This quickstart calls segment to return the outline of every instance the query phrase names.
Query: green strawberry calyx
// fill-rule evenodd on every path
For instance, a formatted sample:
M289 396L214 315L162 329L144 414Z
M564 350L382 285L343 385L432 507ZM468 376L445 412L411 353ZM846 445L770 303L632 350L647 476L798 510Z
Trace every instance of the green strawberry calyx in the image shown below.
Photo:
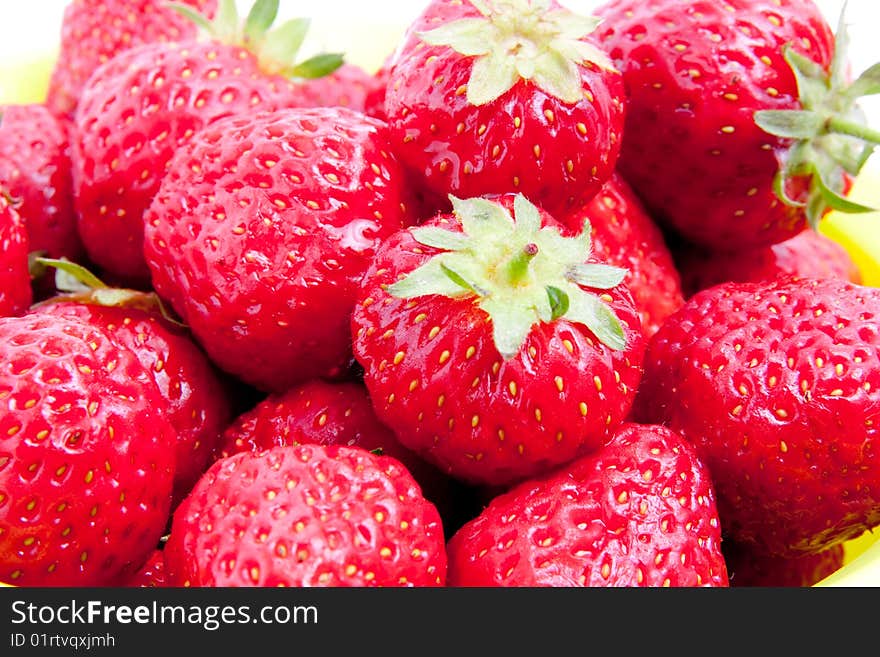
M788 206L803 208L811 227L815 229L830 210L853 214L875 211L845 197L847 176L858 176L880 142L880 132L869 127L864 113L858 105L859 98L880 93L880 62L869 68L852 83L848 82L847 69L848 32L843 9L835 41L835 52L829 72L788 45L784 46L784 57L796 76L802 110L767 110L755 112L755 121L760 128L769 134L791 141L791 145L776 154L781 163L774 185L777 197ZM810 184L806 201L793 199L789 194L790 182L803 177L809 178Z
M461 55L475 58L467 89L467 98L470 104L480 106L497 100L522 80L529 81L550 95L567 104L575 105L585 98L580 67L588 63L607 70L615 70L611 60L600 48L583 40L599 26L601 19L577 14L565 8L553 8L552 0L468 0L482 16L457 20L418 35L425 43L434 46L448 46Z
M257 56L261 70L268 74L278 74L289 78L312 79L323 77L337 70L344 62L343 54L327 53L318 54L302 62L297 62L297 57L303 45L311 23L309 18L295 18L273 28L279 9L279 0L255 0L244 22L240 17L235 0L220 0L213 22L189 5L173 2L169 6L195 23L201 30L212 38L225 44L245 47Z
M134 308L150 312L157 312L174 325L183 326L179 319L173 316L156 293L122 288L115 288L106 284L93 273L83 266L65 259L54 259L37 256L33 258L31 263L32 271L36 268L55 269L55 287L61 294L36 305L55 303L72 302L108 307L117 307Z
M511 359L519 353L534 325L562 319L585 326L605 345L615 350L626 349L626 336L620 320L602 296L586 289L608 291L620 285L629 272L625 269L588 262L592 252L591 226L587 220L581 235L564 238L556 227L542 225L541 212L520 193L515 197L513 216L501 203L483 198L461 199L451 196L454 212L461 225L461 232L430 226L412 228L411 233L418 243L442 251L387 289L392 296L403 299L434 295L457 299L472 299L491 319L495 346L504 359Z

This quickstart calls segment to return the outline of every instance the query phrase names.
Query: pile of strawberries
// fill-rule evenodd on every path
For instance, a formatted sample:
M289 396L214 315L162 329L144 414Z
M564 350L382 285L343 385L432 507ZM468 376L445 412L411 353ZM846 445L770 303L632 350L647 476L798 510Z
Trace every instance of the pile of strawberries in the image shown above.
M553 0L432 0L375 76L331 53L298 60L308 20L275 25L279 1L258 0L245 18L231 0L190 0L175 9L160 0L71 0L65 15L60 54L46 104L0 107L0 581L22 586L807 586L841 566L844 542L880 524L880 291L864 287L848 254L814 230L828 211L865 212L846 195L880 138L865 122L857 100L880 91L877 66L856 78L847 64L845 18L835 34L811 0L609 0L589 18Z

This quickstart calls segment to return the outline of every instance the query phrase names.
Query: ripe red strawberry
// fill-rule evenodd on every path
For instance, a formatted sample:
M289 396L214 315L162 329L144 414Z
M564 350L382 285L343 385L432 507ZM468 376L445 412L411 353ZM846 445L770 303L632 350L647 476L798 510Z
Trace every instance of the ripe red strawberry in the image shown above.
M853 212L867 209L841 197L870 154L862 139L876 143L880 135L867 129L855 103L858 97L873 92L871 75L847 88L846 37L843 25L836 40L820 9L810 0L728 0L719 3L700 0L610 0L596 11L604 20L597 36L623 73L630 97L620 169L655 216L692 242L723 251L770 245L796 236L809 222L815 227L830 207Z
M162 550L156 549L152 554L142 568L130 579L125 584L126 587L133 588L163 588L167 586L164 558L164 554Z
M55 263L94 285L91 289L57 297L41 307L41 312L64 318L73 318L104 329L119 347L132 350L157 385L167 417L175 431L175 469L172 508L182 500L207 468L221 435L231 420L230 404L224 384L213 366L185 329L174 324L166 318L154 295L127 290L109 288L80 268Z
M769 555L792 557L820 552L880 524L880 451L876 442L880 412L880 291L832 279L779 279L774 282L719 285L695 296L659 330L650 344L636 406L636 418L666 424L694 444L712 472L724 533L746 548Z
M337 377L346 371L351 357L350 315L358 282L382 239L410 223L406 206L407 182L392 150L385 124L344 108L290 109L219 121L196 136L176 154L146 219L146 251L156 291L170 302L217 365L238 378L265 391L280 392L311 378Z
M376 118L387 121L388 118L385 109L385 102L387 94L387 88L389 83L393 58L393 54L388 57L380 68L373 76L373 81L369 88L365 101L365 113Z
M446 555L441 523L435 507L422 497L419 487L398 461L353 447L302 445L276 448L255 454L244 452L214 463L176 513L165 553L169 583L178 586L209 587L242 586L355 586L443 586L446 578Z
M6 411L0 417L0 581L22 586L115 586L128 579L143 565L158 542L169 516L174 468L174 431L165 418L165 407L153 380L132 351L120 347L103 328L73 319L35 311L21 317L0 319L0 398Z
M615 174L598 195L582 210L565 217L562 221L573 230L581 229L585 219L591 222L594 253L597 260L627 269L629 273L624 281L631 292L641 317L642 326L646 336L650 338L664 321L684 304L680 276L663 234L623 178Z
M269 32L265 21L253 29L236 28L237 18L220 13L215 31L232 36L229 43L215 38L208 41L149 44L127 50L98 69L83 90L76 118L76 136L73 149L74 187L81 236L92 261L110 273L143 286L150 278L143 254L143 216L157 191L172 155L200 129L222 117L297 105L297 86L286 74L318 75L333 68L326 56L292 67L286 61L293 58L302 40L278 42L291 31ZM270 57L285 49L280 61ZM266 4L261 0L255 6L255 10Z
M859 284L862 279L860 271L848 253L841 245L814 231L806 230L797 236L781 243L766 247L732 252L715 252L683 244L674 250L685 293L688 297L715 285L728 282L761 282L787 276L795 276L803 278L837 278Z
M329 75L301 83L299 90L300 99L298 105L302 107L342 107L361 112L366 113L367 100L383 82L370 74L362 68L354 64L346 63Z
M455 214L439 216L418 228L401 231L384 242L364 279L352 321L355 355L365 370L365 381L380 420L394 430L400 442L456 478L474 484L503 485L538 474L603 445L628 412L640 379L644 340L630 293L621 283L626 271L593 262L588 231L575 237L521 195L508 195L495 199L453 199Z
M234 421L225 431L215 451L215 459L226 458L242 451L257 452L281 446L304 444L337 445L360 448L394 458L401 462L420 485L426 498L436 505L443 518L456 514L452 498L456 491L451 480L432 466L401 445L392 431L378 420L366 390L362 384L353 382L328 382L314 380L294 387L281 394L271 395Z
M381 450L383 455L394 457L406 465L414 456L399 444L393 433L377 419L365 388L360 384L352 382L332 383L314 380L292 388L284 393L270 396L234 421L225 431L216 451L215 459L226 458L242 451L257 452L280 446L303 444L338 445L361 448L368 451Z
M721 551L721 532L710 475L689 444L664 427L627 424L618 429L607 446L542 478L523 483L492 501L478 517L459 530L448 544L449 586L560 587L586 586L647 587L724 587L728 585L726 566Z
M433 0L409 29L394 58L386 95L386 111L399 155L426 188L444 198L449 193L464 197L520 192L556 217L585 204L612 175L620 150L626 99L622 78L590 35L598 24L598 19L576 15L552 0Z
M29 241L23 221L4 193L0 189L0 317L20 314L30 306L32 301L32 291L29 270Z
M80 259L84 252L79 238L73 204L70 153L70 120L53 116L44 104L24 105L7 105L0 107L0 184L17 203L17 209L25 221L32 251L40 251L52 258Z
M810 587L821 581L843 567L845 556L844 546L839 544L818 553L794 558L774 557L758 554L734 544L726 540L723 545L731 587Z
M65 8L61 28L60 50L51 76L47 98L48 108L58 115L73 115L83 88L94 70L125 50L147 43L188 40L196 37L196 26L171 8L162 0L72 0ZM216 7L216 0L181 0L207 13L212 13Z

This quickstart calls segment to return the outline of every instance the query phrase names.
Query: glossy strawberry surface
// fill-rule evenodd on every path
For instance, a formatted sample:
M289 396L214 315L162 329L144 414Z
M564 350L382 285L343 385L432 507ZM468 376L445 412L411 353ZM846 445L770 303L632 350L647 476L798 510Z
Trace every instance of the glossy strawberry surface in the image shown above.
M620 426L607 446L598 452L567 465L542 478L523 483L493 500L479 516L459 530L448 545L450 586L561 587L587 586L648 587L723 587L728 585L726 566L720 549L721 535L711 478L705 466L681 437L662 427L630 425Z
M813 586L843 567L845 562L845 547L839 544L818 553L793 558L777 557L769 557L743 548L726 540L724 544L724 553L732 587L809 587Z
M618 352L601 343L587 327L563 319L534 326L514 358L504 360L493 341L493 327L488 315L469 298L432 295L403 300L388 293L386 288L422 265L438 250L417 242L412 231L404 230L387 239L363 279L352 321L355 355L365 370L365 380L379 419L393 429L401 442L458 479L473 483L501 485L535 475L603 445L629 411L640 379L644 341L639 318L628 290L622 284L604 297L622 321L627 345ZM462 229L455 215L441 215L423 225L458 231ZM545 212L540 216L544 226L560 226ZM514 200L508 196L501 200L509 208Z
M28 265L29 241L25 226L18 212L8 201L6 196L0 193L0 317L23 313L32 303L32 290Z
M110 273L141 284L150 280L143 254L143 217L160 185L173 154L199 130L219 118L296 105L296 84L282 76L263 74L256 56L243 48L208 42L147 44L126 51L99 68L84 89L76 116L73 154L75 206L79 216L79 230L91 260Z
M791 143L764 132L755 122L755 111L800 109L797 82L782 52L786 44L826 69L831 65L835 39L825 17L811 0L727 0L718 3L701 0L609 0L595 12L605 20L596 35L623 73L630 97L620 169L657 218L690 240L722 251L774 244L795 236L807 225L803 208L786 206L776 195L772 184L779 169L776 152ZM804 186L788 191L795 199L804 200Z
M175 463L174 430L165 418L163 402L153 380L133 352L119 347L103 328L71 318L62 318L36 311L22 317L0 319L0 346L3 356L0 372L0 399L6 409L0 423L0 581L23 586L103 586L119 584L140 569L156 545L168 519Z
M595 195L614 170L621 145L627 98L620 73L587 62L576 67L582 90L580 101L567 103L528 80L520 80L503 96L477 107L466 96L476 58L463 55L446 46L427 45L420 34L458 20L479 18L481 12L468 0L434 0L408 30L391 63L385 110L394 132L395 147L420 184L441 197L449 193L464 197L520 192L550 212L559 215L580 206ZM558 3L548 1L549 11L559 9ZM504 3L485 3L501 7ZM513 7L510 21L515 21Z
M73 202L70 151L70 134L71 124L68 119L55 117L43 104L7 105L0 107L0 184L15 201L18 211L25 220L32 250L41 251L50 257L77 260L83 256L83 248L78 234Z
M137 588L163 588L167 586L164 558L164 554L162 550L156 549L152 554L142 568L130 579L125 584L126 587Z
M215 463L176 513L165 553L169 582L176 586L210 587L223 586L443 586L446 579L446 552L440 520L435 508L422 497L419 487L398 461L353 447L302 445L293 447L279 447L257 454L241 453Z
M349 316L354 305L357 284L383 238L409 224L406 183L387 136L386 125L343 107L278 111L219 121L178 151L146 220L147 256L156 290L173 305L216 364L249 384L274 393L315 377L338 377L346 372L351 355Z
M767 247L731 252L715 252L688 245L681 245L675 249L675 256L685 292L688 297L715 285L730 282L761 282L787 276L795 276L805 278L836 278L858 284L862 281L861 273L850 255L840 244L811 230L807 230L784 242Z
M781 279L767 283L719 285L696 295L660 329L650 344L635 412L640 420L664 423L694 444L712 472L724 532L744 547L764 554L790 557L819 552L851 538L880 523L880 494L876 485L880 472L876 427L880 412L880 291L830 279Z
M207 467L220 436L230 421L230 401L216 370L186 331L165 320L158 311L150 312L136 308L103 306L92 303L58 302L41 307L41 312L64 318L73 318L104 329L119 346L132 351L155 382L163 402L164 414L174 428L176 437L173 506L183 499Z
M159 0L71 0L65 8L61 28L60 50L51 76L46 103L49 109L59 115L72 115L76 109L81 92L95 69L123 51L147 43L188 40L196 37L196 25ZM216 7L216 0L182 0L182 2L210 15Z
M630 270L625 282L630 290L641 317L643 329L647 337L651 337L668 317L680 308L684 301L679 273L660 228L648 214L640 201L626 181L616 173L598 195L582 210L567 216L562 220L573 230L580 230L587 219L591 224L594 251L597 259Z

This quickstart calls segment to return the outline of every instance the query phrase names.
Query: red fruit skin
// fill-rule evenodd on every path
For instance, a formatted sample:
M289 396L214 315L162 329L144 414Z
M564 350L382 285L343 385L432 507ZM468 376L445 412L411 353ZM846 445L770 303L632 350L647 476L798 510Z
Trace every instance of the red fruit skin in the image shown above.
M265 392L280 392L312 378L337 378L346 372L351 356L350 318L358 282L383 238L411 223L407 203L408 192L400 165L394 157L385 124L344 108L287 110L225 120L200 133L178 152L146 218L146 253L156 291L173 305L218 367Z
M595 257L600 261L630 270L625 282L632 294L639 312L646 337L650 338L668 317L679 309L684 303L679 273L663 234L624 179L616 173L598 195L582 210L569 215L562 221L572 230L581 230L586 219L591 225Z
M167 587L164 557L163 551L156 549L152 554L142 568L131 579L126 582L125 586L129 588L163 588Z
M773 557L757 554L726 541L724 545L724 553L728 569L731 587L811 587L834 573L844 565L845 551L843 545L839 544L818 553L795 558Z
M367 99L381 83L377 78L355 64L345 63L332 74L302 83L299 90L300 94L299 107L343 107L366 114Z
M395 148L418 182L433 194L445 197L450 193L463 198L519 192L557 217L578 208L595 196L614 171L620 150L626 109L626 92L619 72L607 71L589 63L579 67L586 97L576 105L568 105L529 82L521 81L497 100L476 108L460 90L467 87L474 61L445 46L428 46L417 34L459 19L481 16L472 3L455 0L433 0L409 29L395 55L387 88L385 111L394 133Z
M689 245L678 248L675 253L676 261L681 275L683 287L688 298L701 291L722 283L731 282L762 282L788 276L804 278L836 278L858 284L862 282L861 272L848 253L841 245L815 231L806 230L795 237L772 246L735 252L713 252Z
M154 380L160 393L165 414L175 431L176 462L172 508L182 500L206 469L221 435L231 420L230 403L218 374L209 360L185 331L173 325L158 314L134 308L101 306L92 304L59 302L40 307L42 312L65 318L73 318L89 324L102 327L120 347L131 350Z
M174 433L164 414L164 404L151 377L131 351L120 348L101 327L36 311L22 317L0 319L0 343L3 355L0 371L0 397L8 410L0 418L0 580L18 586L114 586L128 580L144 563L161 536L169 515L174 467Z
M639 421L663 423L693 443L713 474L723 531L743 547L771 556L794 557L820 552L880 524L880 461L876 444L880 405L880 291L842 281L813 279L782 279L760 284L723 284L697 294L659 330L649 345L644 376L633 414Z
M33 296L29 271L28 256L30 250L28 236L20 215L0 190L0 317L22 314L31 305Z
M61 28L60 51L50 79L46 103L49 109L59 116L74 114L81 92L95 69L125 50L147 43L188 40L196 37L197 29L193 23L175 11L166 7L162 0L72 0L65 8ZM181 0L209 16L213 15L216 6L216 0Z
M169 584L176 586L209 587L264 587L275 586L368 587L381 586L434 587L446 584L446 554L440 518L434 506L422 497L419 487L398 461L356 448L337 446L302 445L276 448L255 454L244 452L214 463L176 513L165 553Z
M539 479L527 481L494 499L478 517L459 530L448 544L448 585L456 587L727 587L727 570L721 551L721 531L709 472L683 438L660 426L621 425L607 447Z
M796 51L828 69L833 53L835 36L813 0L732 0L722 3L699 0L611 0L594 12L604 20L596 35L624 75L630 98L619 168L656 218L688 240L718 250L734 250L771 245L795 236L807 226L804 211L784 205L774 194L773 182L779 167L775 153L792 143L765 133L754 122L755 111L801 109L795 77L783 57L782 46L791 42ZM806 186L801 179L788 192L795 198L805 198Z
M17 203L17 209L26 222L32 250L45 252L48 257L80 261L84 252L79 236L73 204L70 150L70 131L72 124L68 119L55 117L43 104L7 105L0 107L0 184Z
M276 447L303 444L336 445L359 447L368 451L381 450L381 455L393 457L402 463L418 482L427 498L436 505L443 516L452 511L449 500L452 483L445 475L400 444L393 432L378 420L365 387L359 382L329 382L314 380L294 387L284 393L272 395L238 418L226 429L215 451L214 461L244 451L255 453Z
M149 282L149 273L143 255L143 217L160 185L173 154L198 131L221 117L297 105L297 84L280 76L263 74L254 55L245 49L209 42L148 44L127 50L99 68L83 90L76 116L72 158L78 227L90 259L105 270L133 283Z
M386 60L377 72L373 75L373 79L366 97L364 111L370 116L387 121L388 117L385 108L385 102L387 94L387 90L390 78L393 54L386 59Z
M384 289L440 252L416 242L410 231L404 229L383 243L361 284L359 299L351 319L355 355L365 370L365 380L379 420L393 429L400 442L451 476L471 484L508 485L543 472L602 446L629 411L640 379L645 342L630 293L623 284L610 292L610 304L624 327L628 347L620 353L601 344L586 327L563 320L534 327L519 355L504 363L496 348L487 316L471 299L453 299L434 295L407 300L392 297ZM455 215L442 215L424 224L458 232L462 229ZM566 230L543 212L541 224ZM512 212L513 194L498 199Z

